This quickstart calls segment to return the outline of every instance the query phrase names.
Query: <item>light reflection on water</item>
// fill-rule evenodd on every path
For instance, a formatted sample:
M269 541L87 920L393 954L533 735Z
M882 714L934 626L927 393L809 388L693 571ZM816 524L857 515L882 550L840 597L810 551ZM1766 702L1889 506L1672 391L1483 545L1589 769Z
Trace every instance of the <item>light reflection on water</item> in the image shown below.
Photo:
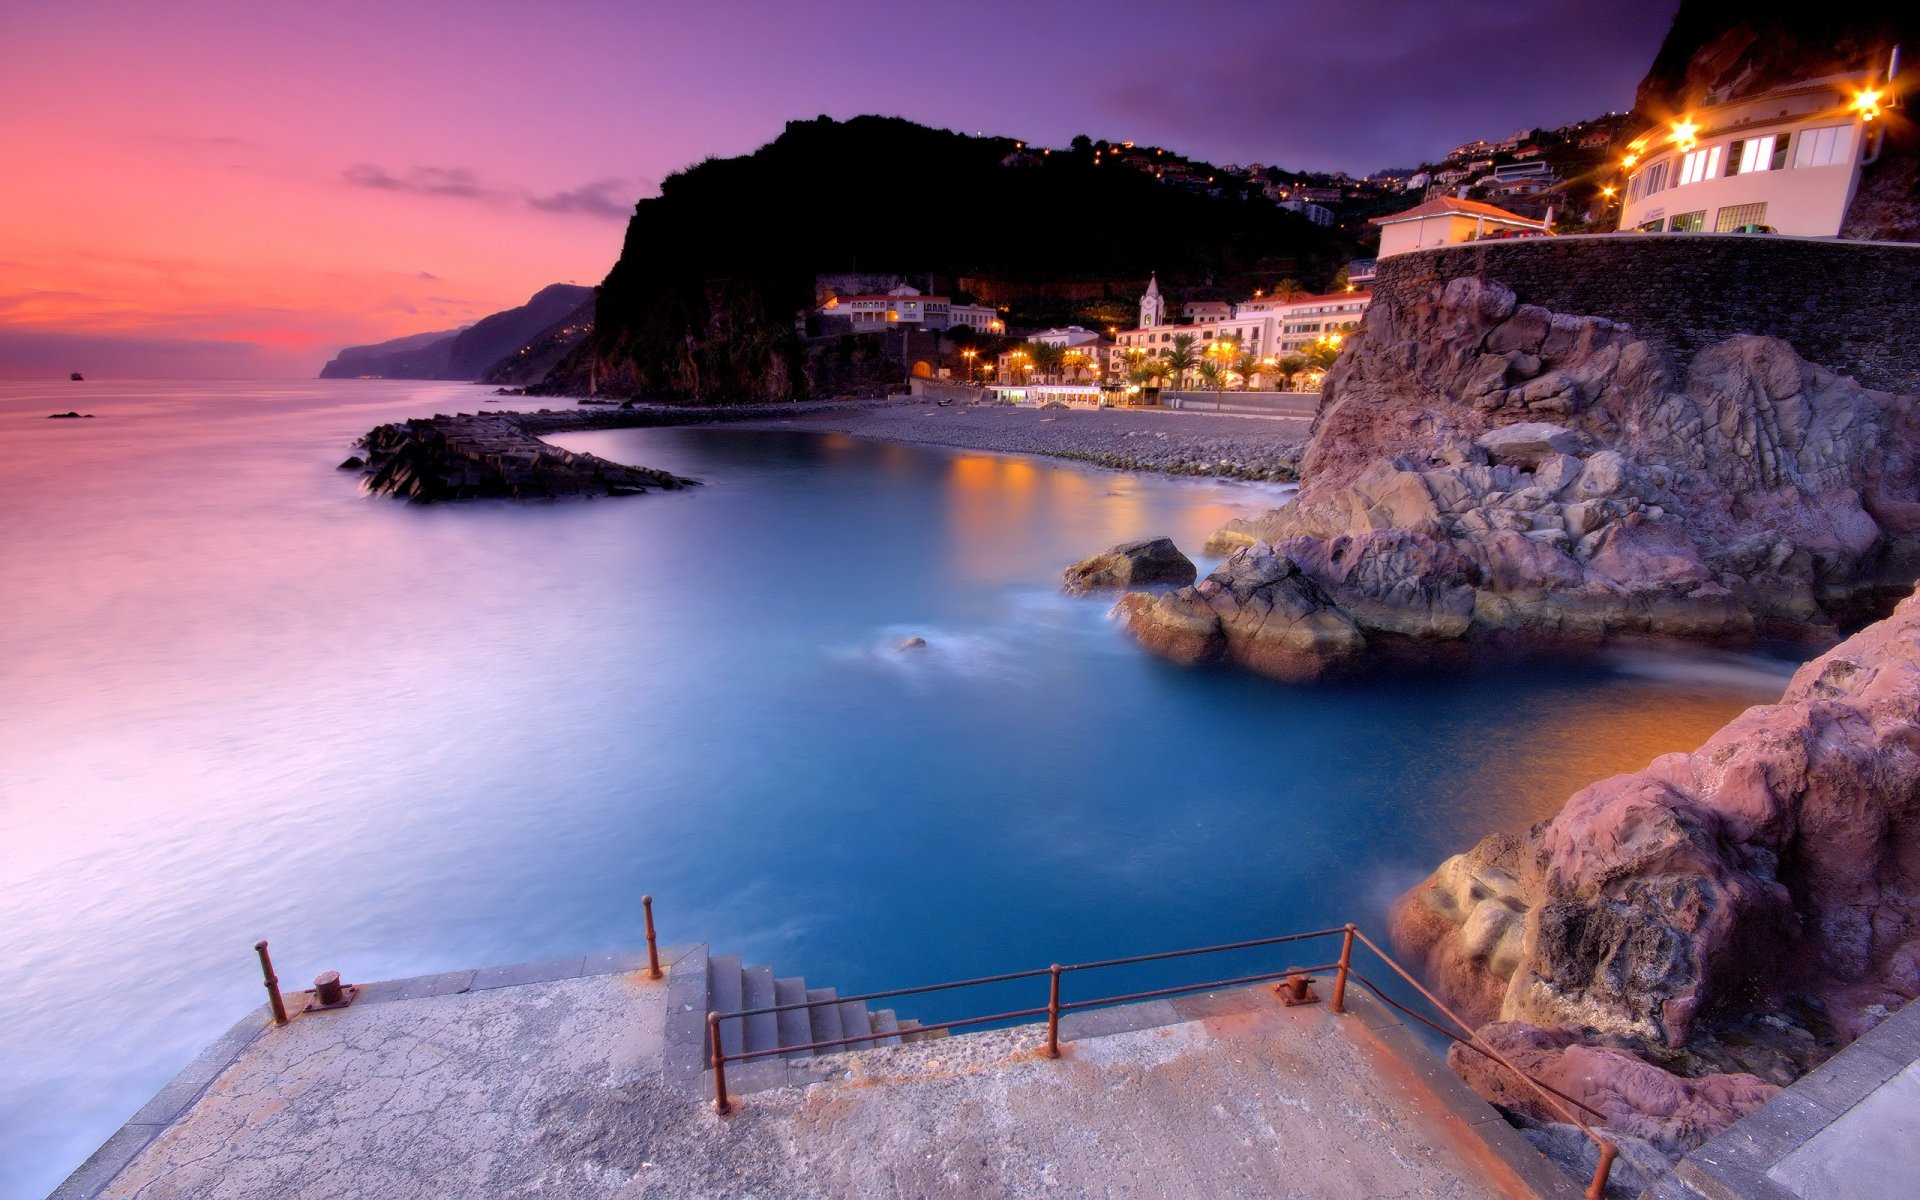
M1169 666L1137 653L1106 619L1107 602L1059 595L1060 568L1112 542L1166 532L1191 549L1224 520L1275 502L1273 487L1135 476L1025 458L881 445L837 435L672 430L581 433L563 443L707 479L689 492L560 506L416 508L362 498L334 468L351 438L380 420L478 406L482 393L451 385L87 386L0 390L12 457L0 487L0 964L0 1195L42 1193L259 995L248 947L268 935L289 981L332 967L361 980L635 945L638 893L654 892L665 938L700 938L843 990L877 988L1379 917L1391 891L1494 828L1523 828L1589 780L1695 744L1742 707L1778 695L1778 674L1653 677L1642 665L1523 668L1315 689ZM101 414L92 422L45 422L70 406Z

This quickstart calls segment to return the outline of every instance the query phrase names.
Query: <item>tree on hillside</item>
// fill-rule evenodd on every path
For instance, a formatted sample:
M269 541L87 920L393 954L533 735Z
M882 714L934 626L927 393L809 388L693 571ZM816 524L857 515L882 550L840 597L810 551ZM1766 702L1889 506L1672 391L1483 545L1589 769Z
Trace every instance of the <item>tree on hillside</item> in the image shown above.
M1176 387L1183 386L1187 380L1188 373L1192 371L1198 362L1198 356L1194 349L1195 338L1189 334L1178 334L1172 340L1171 351L1164 360L1169 376L1174 379Z
M1273 298L1282 302L1289 302L1307 294L1307 289L1298 279L1290 278L1284 278L1274 285L1271 293Z

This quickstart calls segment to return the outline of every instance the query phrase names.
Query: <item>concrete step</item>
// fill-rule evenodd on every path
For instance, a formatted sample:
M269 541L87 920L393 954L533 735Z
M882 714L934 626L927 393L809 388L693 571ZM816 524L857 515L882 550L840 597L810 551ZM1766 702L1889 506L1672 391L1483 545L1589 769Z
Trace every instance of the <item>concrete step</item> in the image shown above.
M708 1008L710 1012L726 1013L738 1011L743 1007L743 986L740 957L736 956L711 956L708 962ZM723 1050L729 1055L741 1053L744 1045L744 1031L740 1020L722 1021L721 1036Z
M864 1003L855 1001L841 1001L838 1006L844 1037L853 1037L864 1032L870 1033L872 1029L871 1017ZM869 1039L849 1043L840 1050L858 1050L871 1048L873 1044Z
M902 1040L897 1036L898 1024L896 1013L890 1009L884 1009L871 1013L871 1021L873 1032L879 1035L875 1043L880 1046L898 1046Z
M750 966L742 969L742 1007L749 1009L769 1007L776 1003L776 990L772 968L768 966ZM745 1018L745 1048L751 1051L778 1050L780 1043L776 1014L766 1013Z
M813 1040L807 1011L798 1009L777 1014L780 1047L785 1048L804 1045ZM776 1004L783 1005L803 1003L808 999L804 978L795 977L774 980Z
M925 1029L917 1018L904 1018L899 1021L901 1040L906 1043L910 1043L934 1040L948 1037L951 1031L945 1028Z
M846 1036L841 1024L836 989L832 988L808 989L807 998L815 1003L809 1014L813 1042L831 1041Z

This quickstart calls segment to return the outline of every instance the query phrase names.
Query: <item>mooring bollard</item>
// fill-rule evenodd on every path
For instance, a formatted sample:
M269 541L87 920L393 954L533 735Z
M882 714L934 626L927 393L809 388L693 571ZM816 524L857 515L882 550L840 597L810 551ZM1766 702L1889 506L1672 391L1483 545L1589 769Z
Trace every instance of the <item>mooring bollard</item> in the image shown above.
M1332 1011L1336 1013L1344 1013L1344 998L1349 972L1356 926L1349 922L1344 928L1342 948L1337 970L1336 982L1330 1005Z
M710 1044L710 1060L714 1075L715 1097L715 1111L721 1115L728 1115L733 1109L727 1095L724 1066L725 1056L722 1047L719 1014L710 1012L708 1016L708 1024Z
M652 910L652 899L650 895L643 895L642 902L645 919L645 934L648 951L650 978L657 980L662 978L663 974L658 955L654 922Z
M255 944L264 979L264 985L269 995L274 1024L279 1027L288 1024L288 1017L269 955L267 940L261 940Z
M1049 1058L1060 1058L1059 1039L1060 991L1062 968L1059 964L1053 964L1050 968L1050 978L1048 1008L1048 1032L1046 1054Z

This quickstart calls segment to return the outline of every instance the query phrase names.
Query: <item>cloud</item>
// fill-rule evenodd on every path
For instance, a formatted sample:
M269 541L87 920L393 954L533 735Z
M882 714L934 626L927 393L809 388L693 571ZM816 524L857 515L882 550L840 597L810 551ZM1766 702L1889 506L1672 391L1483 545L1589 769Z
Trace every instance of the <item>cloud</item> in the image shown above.
M569 213L624 220L632 215L634 208L634 196L639 189L627 179L610 177L593 181L573 189L557 192L546 196L530 195L527 202L536 210L559 213Z
M423 270L416 273L414 278L424 281L442 281L440 277L428 271Z
M358 163L343 170L342 178L348 185L381 191L508 205L522 205L540 212L623 220L631 215L641 183L618 177L603 177L575 187L541 195L526 188L486 182L470 168L419 166L397 173L373 163ZM433 278L423 271L421 278Z
M347 167L342 176L351 185L373 189L462 199L483 200L499 198L503 193L483 186L474 172L468 168L423 166L411 168L403 175L396 175L374 164L362 163Z

